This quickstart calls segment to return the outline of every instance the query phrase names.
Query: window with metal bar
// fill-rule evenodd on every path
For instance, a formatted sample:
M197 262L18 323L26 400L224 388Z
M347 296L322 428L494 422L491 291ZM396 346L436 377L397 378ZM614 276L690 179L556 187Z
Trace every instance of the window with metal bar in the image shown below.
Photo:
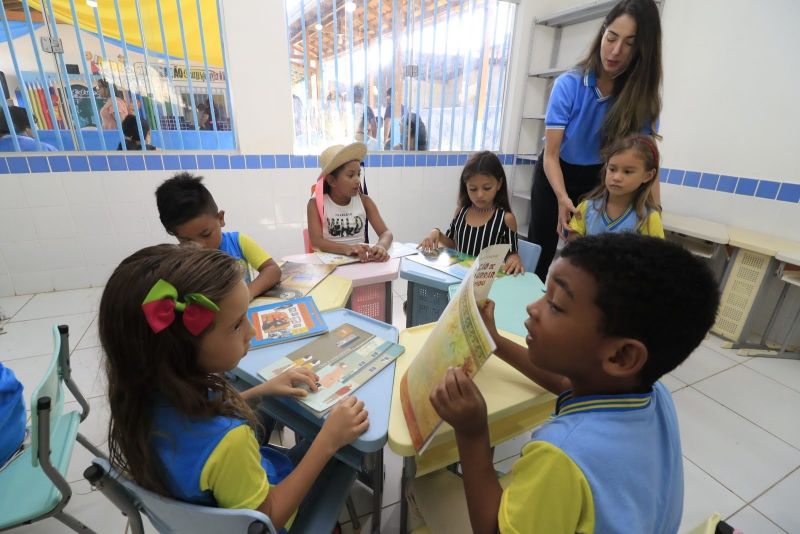
M499 148L501 121L516 5L504 0L285 0L289 45L289 63L292 87L296 152L317 153L329 144L364 141L371 150L411 150L458 151Z
M227 79L219 0L1 0L0 9L0 151L95 150L212 150L236 148L236 139L231 127L230 85Z

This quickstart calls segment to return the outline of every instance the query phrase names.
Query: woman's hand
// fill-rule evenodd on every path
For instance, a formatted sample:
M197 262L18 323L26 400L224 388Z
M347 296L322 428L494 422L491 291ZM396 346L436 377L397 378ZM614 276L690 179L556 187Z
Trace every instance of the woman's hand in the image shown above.
M524 268L520 257L518 253L513 253L508 255L504 265L504 272L508 275L513 275L520 274L524 273Z
M322 439L335 451L352 442L366 431L369 426L368 413L364 408L364 401L359 401L356 397L350 396L342 400L336 404L325 421L317 438Z
M428 236L423 239L417 247L424 252L429 252L438 248L441 235L440 231L437 229L433 229Z
M261 394L266 395L304 397L308 395L308 391L314 392L318 391L317 381L320 380L318 376L307 368L293 368L284 372L263 384ZM307 386L308 390L302 387L303 385Z
M569 222L572 216L578 211L568 196L565 196L558 199L558 219L557 232L560 237L565 238L566 236L564 230L569 228Z
M382 246L378 244L374 245L375 246L370 247L368 253L370 262L384 262L388 260L390 256L386 249Z

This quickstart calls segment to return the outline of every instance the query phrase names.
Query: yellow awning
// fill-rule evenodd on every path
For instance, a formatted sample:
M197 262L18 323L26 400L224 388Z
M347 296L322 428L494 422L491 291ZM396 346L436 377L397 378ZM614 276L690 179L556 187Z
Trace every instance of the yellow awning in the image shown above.
M155 0L139 0L142 25L148 51L161 54L166 52L171 56L184 58L178 14L178 7L175 0L161 0L160 4L167 50L162 46L162 42L157 9ZM209 66L221 67L223 64L219 30L219 18L215 0L200 0L200 5L207 58ZM196 0L182 0L180 3L189 61L197 63L203 62ZM124 31L126 44L138 47L143 47L134 0L118 0L120 15ZM121 40L121 36L116 16L113 0L97 0L97 8L104 37ZM74 0L79 27L89 32L98 33L92 8L87 5L85 0ZM73 19L69 0L51 0L55 16L58 22L72 25ZM42 11L42 0L29 0L29 5L33 8Z

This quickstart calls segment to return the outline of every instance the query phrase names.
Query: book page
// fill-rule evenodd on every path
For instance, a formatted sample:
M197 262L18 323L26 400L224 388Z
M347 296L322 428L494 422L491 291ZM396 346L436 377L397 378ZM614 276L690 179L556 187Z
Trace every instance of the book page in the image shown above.
M486 300L493 281L509 249L509 245L494 245L483 250L468 272L458 291L445 309L430 335L403 377L400 389L401 403L415 449L421 454L441 423L440 418L429 401L430 392L439 384L450 367L460 367L472 378L496 348L480 315L478 304Z

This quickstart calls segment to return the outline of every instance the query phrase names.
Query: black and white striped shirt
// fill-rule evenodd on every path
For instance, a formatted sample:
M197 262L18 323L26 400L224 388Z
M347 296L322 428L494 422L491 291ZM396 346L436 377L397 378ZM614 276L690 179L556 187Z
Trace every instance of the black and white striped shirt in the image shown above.
M477 227L467 224L466 217L468 206L460 209L458 213L451 223L446 235L455 241L455 247L458 251L475 257L485 248L491 245L507 243L511 245L510 253L516 253L518 249L518 240L517 233L511 230L505 223L504 217L506 212L503 208L496 208L493 214L487 222L481 226Z

